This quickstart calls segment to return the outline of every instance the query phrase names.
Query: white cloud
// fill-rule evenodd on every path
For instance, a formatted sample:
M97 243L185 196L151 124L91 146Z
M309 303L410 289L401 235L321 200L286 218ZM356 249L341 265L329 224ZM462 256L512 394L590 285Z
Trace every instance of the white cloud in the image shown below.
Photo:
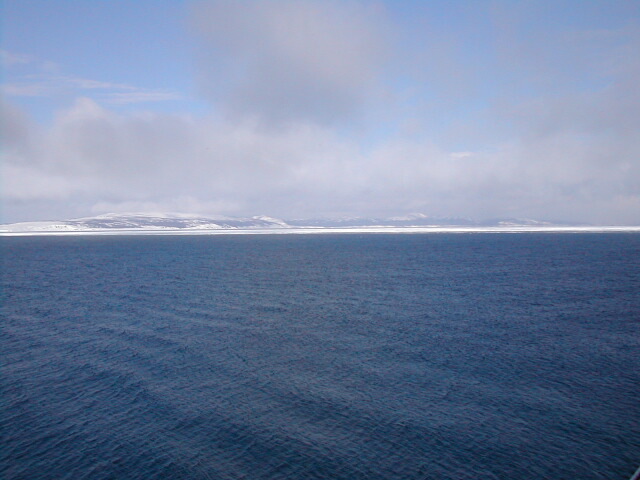
M110 104L131 104L149 102L151 102L182 100L184 96L177 92L157 90L158 91L143 91L121 92L117 92L102 94L99 98L100 100Z
M239 205L232 202L222 201L201 201L194 197L185 195L158 201L133 201L111 202L98 202L91 207L92 214L117 213L153 212L183 214L187 212L190 214L215 214L218 212L226 212L230 214L238 211Z
M394 138L363 151L356 140L344 138L325 126L302 124L272 131L250 122L230 123L178 115L140 114L117 114L88 99L80 99L73 108L59 114L52 128L41 135L22 124L22 142L5 155L2 194L7 204L50 201L85 205L84 211L180 210L224 214L267 214L286 217L340 214L393 214L417 211L438 215L497 216L521 216L603 222L640 222L637 206L640 195L640 173L634 156L640 149L619 150L620 158L600 161L600 154L611 151L611 142L594 139L584 145L580 133L549 136L530 143L526 140L509 143L491 153L445 152L436 145L420 139Z
M463 151L465 152L454 152L450 153L451 158L456 159L460 159L467 158L473 156L473 152L469 152Z
M100 100L112 104L127 104L181 100L185 96L180 92L158 89L144 88L127 84L90 79L72 75L67 75L60 73L62 69L59 65L37 59L33 57L0 50L2 62L7 66L6 77L9 81L0 85L0 90L5 97L74 97L91 95ZM25 66L29 69L28 73L22 72L18 74L12 71L15 66Z
M15 53L0 49L0 62L4 67L9 68L19 65L25 65L31 63L35 61L32 56L23 54Z
M19 82L17 83L7 83L0 85L1 90L3 95L9 97L47 97L55 95L57 90L53 85L43 82L32 83L34 82Z
M28 165L18 165L9 163L3 166L2 174L4 178L2 185L2 196L6 199L14 201L31 201L35 199L60 199L69 198L70 193L74 193L78 191L78 184L73 184L74 180L65 175L59 174L54 174L38 166Z

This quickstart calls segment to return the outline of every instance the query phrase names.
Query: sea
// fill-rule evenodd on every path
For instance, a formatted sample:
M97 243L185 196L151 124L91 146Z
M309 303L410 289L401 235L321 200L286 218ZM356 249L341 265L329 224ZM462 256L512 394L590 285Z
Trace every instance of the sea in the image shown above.
M0 479L49 479L283 479L407 480L448 479L629 479L640 464L640 233L440 233L436 234L360 234L172 236L40 236L0 238L2 311L0 343Z

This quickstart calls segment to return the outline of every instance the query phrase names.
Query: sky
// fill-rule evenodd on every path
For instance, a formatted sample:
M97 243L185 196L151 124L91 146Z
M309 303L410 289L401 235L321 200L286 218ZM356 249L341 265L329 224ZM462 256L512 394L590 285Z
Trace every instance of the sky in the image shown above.
M0 182L0 223L64 219L114 212L170 212L237 216L266 215L283 218L394 216L414 213L482 219L509 217L580 223L640 225L640 0L452 0L408 1L304 0L107 0L3 0L0 4L0 136L2 159Z

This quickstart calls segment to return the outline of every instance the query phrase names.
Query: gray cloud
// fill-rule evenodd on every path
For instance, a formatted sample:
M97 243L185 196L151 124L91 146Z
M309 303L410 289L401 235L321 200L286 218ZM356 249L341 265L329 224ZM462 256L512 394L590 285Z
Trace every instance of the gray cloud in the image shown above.
M194 16L203 42L201 54L202 66L201 86L205 93L232 118L253 117L268 125L300 121L334 124L358 115L380 72L388 51L387 27L380 11L373 6L354 2L291 0L275 2L264 0L237 2L226 0L218 0L197 5Z
M0 121L0 145L2 145L5 154L13 152L17 150L23 152L32 142L30 138L33 128L29 119L26 114L16 107L11 105L0 95L0 110L1 114Z

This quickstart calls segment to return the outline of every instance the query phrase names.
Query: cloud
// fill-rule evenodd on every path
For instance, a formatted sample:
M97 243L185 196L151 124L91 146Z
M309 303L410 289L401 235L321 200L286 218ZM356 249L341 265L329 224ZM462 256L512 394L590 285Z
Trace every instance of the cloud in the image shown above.
M495 2L491 11L496 34L496 65L520 85L524 84L535 93L554 93L587 90L606 85L612 76L619 75L629 68L637 69L638 61L634 54L640 46L640 32L638 22L638 7L631 2L588 2L568 20L566 6L559 3L531 2L500 2Z
M99 99L110 104L133 104L147 102L176 101L184 99L183 95L177 92L157 90L155 91L144 91L122 92L115 92L104 94L99 96Z
M31 55L19 54L10 52L0 48L0 61L2 65L6 68L10 68L17 65L23 65L33 63L35 59Z
M253 117L266 124L302 121L323 124L335 124L358 115L379 74L388 52L386 25L380 11L372 6L354 2L291 0L275 2L260 0L241 2L220 0L198 4L194 14L195 22L203 42L201 54L201 87L205 94L232 118Z
M134 213L139 212L156 213L167 213L184 214L185 211L189 214L215 214L218 212L225 212L232 213L238 211L239 205L235 203L226 201L202 201L192 196L185 195L159 201L131 201L99 202L92 206L91 210L92 214L117 213Z
M89 94L95 95L98 100L113 104L128 104L148 102L170 101L183 99L184 95L178 92L158 89L148 89L122 84L104 82L77 77L45 74L18 77L14 82L0 85L3 94L8 97L48 97Z
M617 133L584 139L585 131L554 129L555 134L524 138L488 152L448 152L424 139L395 137L363 150L356 139L345 138L326 126L302 123L272 132L254 122L234 123L188 116L149 113L117 114L85 98L57 116L53 127L40 133L13 108L3 108L3 119L14 125L16 143L5 158L2 193L4 205L22 212L27 204L37 205L41 212L70 211L65 205L83 206L83 212L127 211L143 209L239 215L267 214L285 217L332 215L394 215L416 210L435 215L461 215L477 217L516 216L584 221L640 223L638 204L640 200L640 174L636 160L640 147L637 142L616 147ZM530 124L543 123L568 107L564 105L555 110L543 111ZM606 124L596 122L588 128L599 129ZM592 114L603 105L594 103Z
M74 97L91 95L104 102L116 105L180 100L184 98L183 94L179 92L159 89L151 89L125 84L85 78L78 76L62 74L60 66L50 62L42 61L34 57L0 50L0 57L7 68L6 77L10 80L0 85L0 90L5 97ZM19 67L20 72L15 71Z
M73 180L64 175L56 174L53 175L44 169L35 166L23 165L17 165L10 163L3 167L3 176L10 180L3 182L3 197L12 201L22 202L40 199L55 200L69 198L69 194L77 189L72 183Z
M34 143L30 137L34 134L34 128L26 114L18 108L6 102L4 98L0 95L0 144L5 155L10 154L16 151L23 153Z
M52 96L58 91L50 84L42 82L36 83L30 83L24 82L22 83L8 83L0 85L0 88L3 94L8 97L47 97Z

